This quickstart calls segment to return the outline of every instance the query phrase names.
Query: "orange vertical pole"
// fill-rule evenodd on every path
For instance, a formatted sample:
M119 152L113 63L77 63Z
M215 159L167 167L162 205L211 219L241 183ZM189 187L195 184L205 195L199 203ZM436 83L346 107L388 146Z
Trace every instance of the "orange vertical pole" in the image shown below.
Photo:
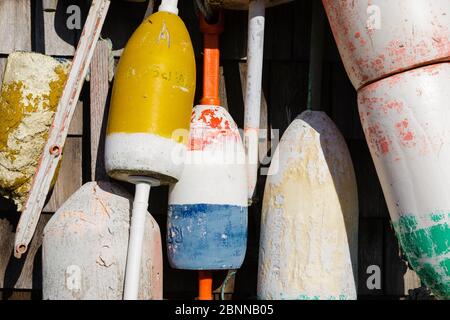
M219 35L224 31L223 15L221 11L217 24L208 24L202 15L200 15L200 30L204 36L204 57L203 80L203 96L200 103L204 105L211 105L220 106L219 90L220 70L220 60ZM198 300L213 300L212 287L213 282L212 271L199 271L199 293Z
M202 104L220 106L219 92L220 64L219 35L224 31L223 14L220 12L218 22L214 24L208 24L202 15L200 18L200 30L204 36L204 57L203 80L203 96L200 102Z

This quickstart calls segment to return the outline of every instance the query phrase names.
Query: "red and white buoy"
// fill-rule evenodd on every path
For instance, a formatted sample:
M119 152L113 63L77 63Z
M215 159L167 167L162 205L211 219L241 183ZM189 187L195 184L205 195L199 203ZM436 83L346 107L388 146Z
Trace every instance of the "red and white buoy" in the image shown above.
M367 86L360 90L358 94L359 113L366 138L383 190L397 237L410 264L420 277L433 291L438 297L450 298L450 272L448 266L450 262L450 232L449 228L450 216L450 130L448 126L450 122L450 110L446 104L450 99L450 63L442 63L416 69L390 77Z
M447 168L450 161L449 113L447 106L450 96L450 64L441 62L450 60L450 2L446 0L389 1L385 0L335 1L323 0L340 54L352 83L358 91L358 102L361 121L382 187L396 234L402 249L410 264L425 284L440 298L450 298L450 231L449 227L450 197L448 185L450 174Z

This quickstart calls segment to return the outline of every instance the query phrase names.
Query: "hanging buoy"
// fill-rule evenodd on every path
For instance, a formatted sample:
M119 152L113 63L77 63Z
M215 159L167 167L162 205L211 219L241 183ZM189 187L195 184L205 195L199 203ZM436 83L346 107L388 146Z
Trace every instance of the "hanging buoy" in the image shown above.
M323 52L324 14L320 2L314 1L312 6L311 47L310 55L308 109L293 121L284 134L273 157L266 182L262 211L257 294L259 299L342 300L353 300L357 298L358 254L358 199L355 175L350 155L344 139L336 126L324 112L320 112L321 104L322 62Z
M344 140L334 123L322 112L305 111L287 129L280 142L272 162L266 184L262 212L260 250L258 277L258 299L356 299L358 224L358 202L355 176L350 156Z
M191 124L190 142L182 177L178 183L172 187L169 197L169 207L167 240L169 261L173 267L178 269L203 270L237 269L241 266L245 256L247 235L247 215L245 155L238 129L232 118L222 106L200 105L194 108Z
M450 100L450 63L445 63L427 66L396 75L367 86L358 93L359 110L361 121L370 150L384 193L394 228L402 249L413 269L437 297L450 299L450 231L449 227L450 215L450 137L448 127L450 120L450 111L447 105Z
M194 53L189 34L182 20L174 12L164 11L158 11L145 20L132 36L127 44L119 63L115 77L110 109L105 150L106 166L109 175L117 179L127 181L129 176L141 175L155 177L163 183L173 183L179 179L183 167L182 162L186 142L174 140L174 132L181 129L188 130L195 90L196 74Z
M17 206L18 211L22 211L30 192L34 176L39 164L39 160L43 152L54 117L70 67L70 61L59 61L51 57L35 53L16 52L9 55L7 60L3 83L0 96L0 195L12 200Z
M236 124L227 111L222 107L218 96L219 74L219 58L218 35L221 31L221 21L216 25L209 25L201 18L201 30L205 34L204 89L202 104L195 107L192 113L188 150L182 176L178 183L171 187L169 198L167 245L169 261L172 267L179 269L204 270L238 269L242 264L245 256L247 239L247 185L245 163L245 154L241 138Z
M342 0L338 1L330 0L322 0L343 62L347 72L355 88L358 89L367 84L387 76L425 64L450 58L450 20L448 16L450 9L450 2L446 0L415 0L413 4L410 0Z
M101 181L87 183L73 194L58 210L52 217L44 229L42 266L43 272L43 298L54 300L118 300L123 298L125 269L129 234L132 196L116 183L107 182L102 157L97 157L103 126L103 121L91 121L90 134L92 161L92 179ZM162 299L162 258L161 237L158 225L150 214L146 212L144 243L142 251L143 257L139 273L140 285L138 298L143 300ZM96 115L102 115L105 110L109 84L108 77L110 52L111 48L106 40L98 42L91 65L91 96L90 113Z
M43 246L43 299L58 300L121 300L123 296L125 271L129 233L132 197L121 187L116 184L105 182L91 182L86 184L67 200L64 204L55 214L45 228ZM161 239L159 228L152 216L147 211L144 225L145 229L144 244L142 252L142 261L139 274L140 285L138 296L140 300L162 299L162 262Z
M183 22L178 16L177 0L163 0L157 12L146 19L134 33L127 44L118 66L113 89L108 124L105 151L105 164L107 172L111 177L135 184L136 190L133 205L126 267L124 300L134 300L138 298L139 278L144 232L145 217L151 187L176 182L181 176L187 140L179 136L180 131L188 132L195 90L196 75L194 54L189 34Z
M428 285L435 295L442 298L450 298L449 250L447 188L445 179L447 172L444 164L449 162L450 158L446 127L448 122L445 105L448 100L448 85L449 69L447 64L437 64L450 58L450 20L448 16L450 4L447 0L419 0L414 2L378 0L374 1L333 1L323 0L335 39L348 74L354 85L359 91L358 95L361 120L388 206L390 215L401 246L411 265L424 283Z

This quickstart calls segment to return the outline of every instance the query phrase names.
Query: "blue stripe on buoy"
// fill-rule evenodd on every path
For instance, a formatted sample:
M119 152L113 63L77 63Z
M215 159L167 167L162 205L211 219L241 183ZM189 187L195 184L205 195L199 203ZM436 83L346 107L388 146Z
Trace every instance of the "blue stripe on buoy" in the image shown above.
M187 205L170 205L168 213L167 251L170 263L173 268L191 270L206 270L237 269L241 267L245 256L247 240L248 211L247 207L231 205L199 204L191 204Z

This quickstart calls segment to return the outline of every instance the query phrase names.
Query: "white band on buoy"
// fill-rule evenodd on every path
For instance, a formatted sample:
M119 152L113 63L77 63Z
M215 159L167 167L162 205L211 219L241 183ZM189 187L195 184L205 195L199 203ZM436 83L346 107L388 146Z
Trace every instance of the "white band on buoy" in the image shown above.
M164 11L172 13L178 15L178 11L179 12L177 7L178 3L178 0L163 0L161 4L158 9L159 12Z

